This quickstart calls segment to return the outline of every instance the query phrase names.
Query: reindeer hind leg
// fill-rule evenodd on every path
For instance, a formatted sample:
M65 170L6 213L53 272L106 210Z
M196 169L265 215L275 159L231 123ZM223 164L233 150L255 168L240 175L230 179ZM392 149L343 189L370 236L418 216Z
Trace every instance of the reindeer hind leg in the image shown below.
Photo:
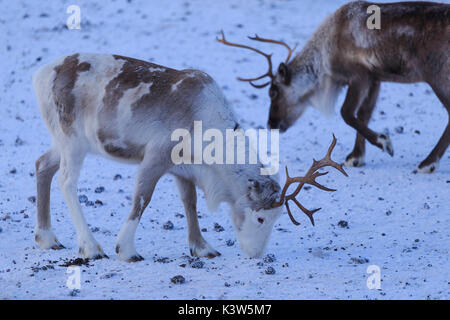
M437 144L425 160L420 163L418 167L414 172L427 173L433 173L438 168L440 159L444 154L448 147L450 143L450 92L449 90L450 84L444 82L444 84L434 85L430 85L446 109L448 113L448 120L446 128Z
M51 229L50 204L50 193L52 180L60 165L60 155L57 149L52 148L39 157L36 162L36 170L37 202L37 225L35 231L35 241L39 244L42 249L53 249L57 250L65 247L59 242Z

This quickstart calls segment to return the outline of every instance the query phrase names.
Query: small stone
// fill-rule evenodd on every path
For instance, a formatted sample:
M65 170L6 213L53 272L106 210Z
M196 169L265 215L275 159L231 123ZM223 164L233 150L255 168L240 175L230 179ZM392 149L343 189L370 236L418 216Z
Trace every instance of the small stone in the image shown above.
M348 226L348 222L344 220L342 220L338 222L338 225L339 227L348 229L349 228Z
M95 205L93 201L87 201L86 203L85 201L85 206L90 207L90 206L94 206Z
M88 197L85 195L79 195L79 196L78 198L80 203L86 203L88 201Z
M185 278L183 276L179 275L175 276L171 278L171 282L175 284L181 284L185 283Z
M170 220L168 221L167 222L163 224L163 229L168 230L172 230L174 227L173 223Z
M401 134L405 131L404 130L403 126L399 126L395 128L395 132L399 134Z
M224 285L225 287L229 287L232 285L227 282L225 282Z
M80 292L81 291L77 289L73 289L73 290L69 292L69 296L77 296Z
M390 210L388 210L384 213L388 216L390 216L392 213L392 211Z
M96 193L100 193L104 192L105 188L102 186L100 186L96 188L94 192Z
M35 196L31 196L27 198L29 202L34 203L32 204L36 203L36 197Z
M226 245L230 247L234 245L235 242L233 240L229 239L226 241Z
M198 269L202 269L204 266L204 262L199 260L197 260L190 263L190 267L193 268Z
M267 254L263 259L264 263L272 263L276 261L276 258L274 254Z
M116 174L113 179L115 181L123 178L122 177L120 174Z
M275 274L275 269L272 267L270 266L266 268L265 273L266 274L271 275Z
M221 232L225 230L222 226L217 223L214 223L214 230L217 232Z
M18 173L17 172L16 168L12 168L9 172L9 173L14 174Z
M357 258L353 257L354 258L351 258L349 263L356 264L364 264L369 262L369 259L361 257Z
M97 199L95 202L95 205L102 206L103 204L103 202L102 201Z
M430 206L426 203L424 203L423 208L426 210L430 209Z
M24 141L19 137L17 137L15 141L15 146L20 146L24 144Z
M107 273L101 276L100 279L108 279L114 277L116 274L117 276L117 273L113 273L114 272L110 273Z

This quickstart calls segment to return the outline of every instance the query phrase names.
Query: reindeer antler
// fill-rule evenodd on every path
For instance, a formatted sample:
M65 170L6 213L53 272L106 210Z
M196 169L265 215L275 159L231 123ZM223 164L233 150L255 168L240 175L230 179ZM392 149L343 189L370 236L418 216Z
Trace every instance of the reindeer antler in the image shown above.
M336 144L337 141L333 133L333 140L324 158L318 161L314 159L312 165L304 177L289 177L287 166L286 169L286 182L283 188L279 201L272 204L273 208L282 206L285 203L291 221L296 225L300 224L294 219L289 206L289 200L291 200L308 216L313 226L314 222L313 214L321 209L321 208L310 210L307 209L295 198L306 183L325 191L336 191L335 189L331 189L324 186L315 181L316 178L327 174L329 172L315 172L319 169L328 166L333 167L346 176L348 176L340 164L334 162L331 158L331 154ZM292 194L286 195L286 193L290 185L297 182L300 183Z
M253 87L258 88L262 88L268 85L274 77L273 73L272 72L272 63L271 58L272 54L267 54L255 48L248 46L240 44L234 43L232 43L226 40L225 37L223 30L221 31L222 39L216 38L217 41L226 45L231 46L247 49L258 53L262 55L267 59L268 63L268 71L264 74L258 77L254 78L242 78L238 77L237 80L242 81L249 82ZM263 84L259 85L254 84L253 81L260 80L267 76L270 77L270 81Z
M260 38L256 33L254 37L249 37L249 39L262 42L278 44L284 46L288 51L288 55L285 61L286 65L288 63L292 54L295 50L298 44L297 42L292 50L290 47L290 46L285 43L286 42L270 39Z

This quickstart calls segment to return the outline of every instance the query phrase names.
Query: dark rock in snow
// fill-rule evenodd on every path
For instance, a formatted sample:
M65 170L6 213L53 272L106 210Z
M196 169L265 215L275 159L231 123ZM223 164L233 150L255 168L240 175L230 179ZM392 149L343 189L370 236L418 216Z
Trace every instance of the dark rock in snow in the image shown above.
M344 220L342 220L338 222L338 225L339 227L348 229L349 228L348 226L348 222Z
M263 259L264 262L267 263L272 263L276 261L276 258L274 254L267 254Z
M214 223L214 229L216 232L220 232L224 231L224 228L220 225L218 223Z
M369 259L361 257L356 258L354 257L352 258L351 258L349 263L354 264L364 264L369 262Z
M173 223L170 220L168 221L165 223L164 222L163 229L168 230L172 230L174 227Z
M395 132L399 134L401 134L405 131L404 130L403 126L399 126L395 128Z
M265 270L265 274L272 275L276 273L274 268L270 266Z
M69 296L73 296L73 297L78 295L80 292L80 290L76 289L74 289L69 292Z
M185 278L183 276L179 275L175 276L171 278L171 282L175 284L181 284L185 283Z
M195 260L190 263L190 267L193 268L198 269L202 269L204 266L204 262L200 260Z
M34 203L32 204L36 203L36 197L35 196L31 196L27 198L29 202Z
M233 240L229 239L226 241L226 245L230 247L234 245L235 242Z
M88 201L88 197L85 195L79 195L78 198L80 203L86 203Z
M96 188L94 192L96 193L100 193L104 192L105 188L102 186L100 186Z

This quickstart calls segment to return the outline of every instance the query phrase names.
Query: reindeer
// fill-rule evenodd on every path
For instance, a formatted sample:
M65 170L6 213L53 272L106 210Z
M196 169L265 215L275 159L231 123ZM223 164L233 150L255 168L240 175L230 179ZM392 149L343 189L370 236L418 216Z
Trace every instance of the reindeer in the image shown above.
M341 114L345 122L357 131L356 140L353 150L346 158L345 165L358 167L364 165L365 147L365 139L393 157L394 151L388 134L376 132L367 127L376 103L382 81L406 83L425 82L429 84L450 115L450 5L438 3L426 2L373 3L361 1L347 3L330 16L321 24L300 53L290 60L293 50L285 42L257 37L248 37L252 40L280 44L287 48L289 53L285 62L280 64L276 73L272 71L271 55L249 46L228 42L222 31L222 38L217 40L226 45L248 49L263 55L268 60L269 70L261 76L249 79L239 78L237 80L249 82L254 88L262 88L270 84L269 95L271 102L268 123L269 128L279 128L282 132L287 130L303 113L307 106L311 105L324 113L332 112L341 87L348 86L346 97L341 109ZM438 143L425 160L422 161L414 172L433 173L437 168L440 160L450 143L450 120ZM379 6L381 14L381 28L372 30L367 27L368 7L374 5ZM270 78L268 82L259 85L254 82L266 77Z
M83 162L87 154L94 154L122 162L139 165L131 211L119 234L115 248L121 260L132 262L144 259L136 251L134 241L135 233L142 214L149 203L158 180L166 173L174 175L187 216L189 248L192 256L212 258L221 255L202 236L198 221L196 203L196 185L204 191L209 209L213 211L223 202L230 204L232 219L242 250L252 257L260 257L266 245L275 222L281 213L281 206L292 199L311 219L315 210L308 211L294 198L306 182L324 190L331 190L314 181L322 174L316 171L323 166L331 166L345 174L344 169L329 158L336 142L335 138L325 159L313 163L312 168L305 177L289 178L287 185L298 183L295 196L286 195L287 188L280 193L277 176L260 175L262 163L238 165L174 164L170 154L176 142L171 140L171 133L176 129L184 128L191 133L194 121L202 121L204 128L214 128L223 132L228 128L236 128L237 124L235 116L216 83L206 74L197 70L176 70L128 57L104 54L73 54L59 59L42 67L34 74L33 84L41 113L53 140L52 147L36 160L37 198L37 225L35 231L35 241L44 249L64 249L52 231L49 207L51 182L55 173L59 170L58 183L69 209L76 230L80 257L88 259L98 259L107 257L91 233L83 214L77 195L77 182ZM289 209L289 216L294 220Z

